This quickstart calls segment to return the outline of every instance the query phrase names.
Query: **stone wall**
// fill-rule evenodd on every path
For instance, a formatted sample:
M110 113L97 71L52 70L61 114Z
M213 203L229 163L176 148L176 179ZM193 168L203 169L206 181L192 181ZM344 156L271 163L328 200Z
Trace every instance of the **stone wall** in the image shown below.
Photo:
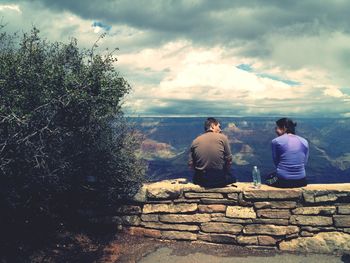
M277 249L290 251L319 252L330 253L340 251L350 251L350 184L324 185L312 185L298 189L279 189L263 186L259 189L254 189L247 183L236 183L237 187L206 189L179 179L144 185L143 187L129 204L124 205L118 208L115 216L109 218L121 226L130 234L161 239L199 241L217 243L226 243L259 248Z

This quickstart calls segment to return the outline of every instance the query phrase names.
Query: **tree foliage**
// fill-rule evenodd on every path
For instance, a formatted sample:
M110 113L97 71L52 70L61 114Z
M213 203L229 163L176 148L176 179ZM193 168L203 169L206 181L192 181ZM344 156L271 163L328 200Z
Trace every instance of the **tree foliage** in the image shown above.
M2 213L6 210L9 218L14 218L16 211L26 211L32 214L57 214L57 208L77 206L82 199L83 193L90 192L99 200L111 200L133 194L142 183L145 167L135 154L135 150L139 147L139 139L125 119L121 108L123 98L131 89L126 80L120 76L115 67L116 59L112 52L104 54L96 54L96 42L90 50L78 49L77 42L74 38L68 43L51 43L40 38L38 29L33 28L31 32L19 37L2 32L0 37L0 198Z

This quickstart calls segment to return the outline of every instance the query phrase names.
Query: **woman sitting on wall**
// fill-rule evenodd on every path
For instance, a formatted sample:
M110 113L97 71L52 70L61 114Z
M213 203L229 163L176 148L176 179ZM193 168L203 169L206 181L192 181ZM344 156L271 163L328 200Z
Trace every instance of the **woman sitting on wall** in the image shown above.
M278 136L272 140L272 155L274 163L276 167L276 171L268 176L267 180L267 184L272 186L284 188L298 187L307 186L305 167L308 159L309 152L309 148L307 140L299 136L295 135L295 130L296 124L290 118L283 118L276 121L276 127L275 129Z

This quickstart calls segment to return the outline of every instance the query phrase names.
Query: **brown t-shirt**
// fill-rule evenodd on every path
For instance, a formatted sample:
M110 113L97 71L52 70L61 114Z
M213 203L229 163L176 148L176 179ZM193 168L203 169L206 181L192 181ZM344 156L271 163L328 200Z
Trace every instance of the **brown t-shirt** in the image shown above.
M191 145L189 163L197 170L213 169L220 170L224 169L226 164L232 161L232 156L229 143L227 137L220 133L215 133L209 131L199 136L193 141Z

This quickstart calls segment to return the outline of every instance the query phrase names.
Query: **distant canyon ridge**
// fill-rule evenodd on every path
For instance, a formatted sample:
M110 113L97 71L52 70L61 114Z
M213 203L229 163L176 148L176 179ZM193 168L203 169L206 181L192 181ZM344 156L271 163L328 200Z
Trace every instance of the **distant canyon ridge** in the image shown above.
M143 142L139 153L148 163L148 168L147 176L150 181L157 181L165 179L184 178L192 179L192 173L187 166L190 145L193 139L203 132L204 117L182 118L152 117L129 118L136 130L143 136ZM295 119L297 123L296 133L308 140L310 145L310 158L306 169L309 183L335 183L350 182L350 119L304 119ZM238 180L242 182L251 182L251 170L254 165L258 166L264 175L274 170L271 154L270 141L277 136L274 134L275 121L279 118L251 117L225 117L219 118L224 134L228 135L233 155L233 164L232 169Z

